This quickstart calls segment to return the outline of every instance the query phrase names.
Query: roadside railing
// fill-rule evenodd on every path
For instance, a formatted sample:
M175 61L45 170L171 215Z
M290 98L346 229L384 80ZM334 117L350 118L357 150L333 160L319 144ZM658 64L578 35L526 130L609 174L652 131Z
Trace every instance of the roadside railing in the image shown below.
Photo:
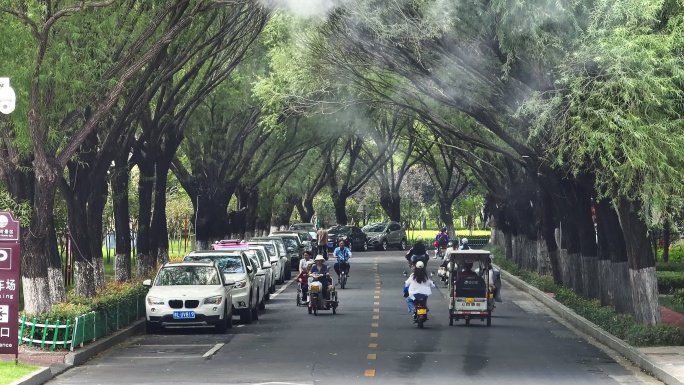
M19 322L19 345L38 346L43 349L48 346L51 351L60 348L73 350L78 347L82 347L84 343L96 340L124 327L145 315L144 294L132 299L122 301L105 310L93 311L65 321L57 320L52 323L48 320L38 322L35 318L27 320L23 315Z

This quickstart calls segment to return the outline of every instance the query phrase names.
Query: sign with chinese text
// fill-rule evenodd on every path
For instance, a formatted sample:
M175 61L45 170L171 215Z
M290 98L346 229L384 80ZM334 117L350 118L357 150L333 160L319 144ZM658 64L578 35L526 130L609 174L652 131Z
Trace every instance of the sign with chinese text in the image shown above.
M18 354L18 323L19 301L20 263L19 230L21 228L19 223L10 212L0 212L0 354Z

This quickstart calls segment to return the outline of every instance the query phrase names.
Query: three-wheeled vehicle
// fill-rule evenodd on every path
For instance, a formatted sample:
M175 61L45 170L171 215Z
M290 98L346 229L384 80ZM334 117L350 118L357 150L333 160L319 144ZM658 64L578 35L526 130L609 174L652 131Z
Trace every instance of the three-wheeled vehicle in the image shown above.
M486 250L458 250L448 253L449 262L448 266L449 276L448 287L449 291L448 306L450 327L456 321L464 319L467 326L471 319L479 319L486 322L486 326L491 326L491 318L494 307L493 282L489 282L489 274L478 275L475 271L476 266L479 271L484 271L487 266L487 262L491 260L490 252ZM470 270L465 268L471 264Z
M331 283L329 287L332 287L333 289L330 293L330 298L326 300L326 295L323 291L323 284L318 280L325 277L323 274L313 273L309 273L309 280L308 303L308 310L309 314L317 315L319 310L332 310L333 314L336 314L336 309L338 305L337 291L334 290L334 285Z

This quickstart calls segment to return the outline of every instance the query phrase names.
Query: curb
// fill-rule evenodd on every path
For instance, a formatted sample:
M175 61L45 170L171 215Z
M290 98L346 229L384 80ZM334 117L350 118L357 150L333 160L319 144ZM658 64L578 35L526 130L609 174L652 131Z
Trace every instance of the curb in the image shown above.
M68 353L64 359L64 364L55 364L37 371L11 383L10 385L41 385L49 381L58 375L68 370L74 366L80 365L86 362L93 357L123 342L131 337L144 331L145 319L140 319L126 328L116 332L98 341L91 343L76 351Z
M577 329L593 338L604 345L620 354L632 362L638 367L654 376L659 380L669 385L684 385L684 383L662 368L645 354L628 344L624 341L612 335L596 325L575 313L574 311L555 300L540 290L517 277L512 275L504 270L500 270L502 277L508 283L520 290L526 292L549 308L561 318Z

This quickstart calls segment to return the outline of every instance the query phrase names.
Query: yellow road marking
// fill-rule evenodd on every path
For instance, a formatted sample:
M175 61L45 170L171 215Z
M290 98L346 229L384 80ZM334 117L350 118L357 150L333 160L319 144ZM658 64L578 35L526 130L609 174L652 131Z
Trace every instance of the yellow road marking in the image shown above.
M377 338L379 333L370 333L370 337L373 338Z
M376 308L375 309L374 307L373 312L380 312L380 309Z
M367 359L371 360L375 360L376 358L376 354L368 354L367 357Z
M380 296L378 295L373 297L375 298L373 299L380 299Z
M376 343L370 343L369 346L369 348L377 348L378 344Z
M377 328L379 324L377 323L372 323L371 326L375 328Z
M380 294L380 292L381 291L377 290L373 293L376 294Z
M381 319L380 318L380 316L378 315L374 315L372 319L375 320Z
M373 369L369 369L365 370L365 376L368 377L374 377L375 375L375 370Z

